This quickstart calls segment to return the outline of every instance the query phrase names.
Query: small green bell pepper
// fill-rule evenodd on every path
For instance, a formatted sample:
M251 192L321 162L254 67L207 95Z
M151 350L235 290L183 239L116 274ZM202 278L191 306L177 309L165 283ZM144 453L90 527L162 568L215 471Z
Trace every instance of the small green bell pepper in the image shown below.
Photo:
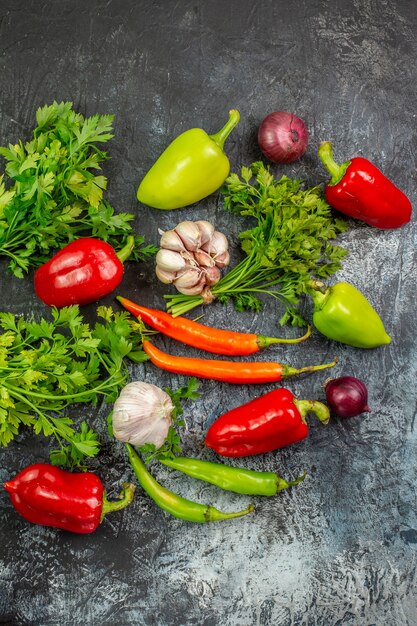
M387 333L380 317L362 293L349 283L340 282L328 288L319 281L310 281L306 289L314 301L313 324L322 334L331 339L357 348L374 348L391 342L391 338Z
M155 208L167 210L181 208L195 203L210 195L220 188L230 172L230 163L223 150L224 142L232 130L240 120L239 112L233 109L229 113L229 119L225 126L217 133L209 136L202 128L192 128L179 135L166 149L160 156L142 180L137 191L137 199L144 204Z

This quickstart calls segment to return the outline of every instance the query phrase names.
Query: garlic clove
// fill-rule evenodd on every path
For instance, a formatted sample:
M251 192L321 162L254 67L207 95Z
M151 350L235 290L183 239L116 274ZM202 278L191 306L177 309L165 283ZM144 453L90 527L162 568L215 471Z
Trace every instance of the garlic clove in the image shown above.
M209 242L214 234L215 230L214 226L210 222L203 220L199 220L194 223L198 226L201 236L201 246Z
M177 286L177 289L181 294L186 295L192 296L201 294L206 286L205 278L203 277L200 283L199 283L193 287L189 288L178 288Z
M199 266L204 267L202 268L208 267L212 267L216 264L215 263L214 259L206 252L200 249L193 253L195 259Z
M168 272L164 270L163 270L157 265L156 264L155 271L156 275L159 280L163 283L166 284L172 284L176 278L177 276L177 272Z
M199 265L195 257L195 253L194 252L184 251L185 252L181 252L181 255L186 262L186 266L189 267L194 267L198 269Z
M194 222L186 220L180 223L175 227L175 231L182 241L185 247L189 251L194 251L201 247L201 233L199 228Z
M221 273L219 268L215 266L208 268L204 270L206 280L206 284L209 286L213 286L214 285L219 281L221 277Z
M230 254L227 250L220 255L216 255L214 258L215 264L218 268L223 268L230 264Z
M211 256L215 257L222 254L228 250L228 241L225 235L219 231L215 231L209 243L208 243L201 247L204 251L208 252Z
M155 258L157 266L162 270L166 272L177 272L186 269L186 262L179 252L161 248L158 251Z
M192 270L199 273L199 278L197 282L193 282L192 276L184 276L184 274L175 281L174 284L177 290L181 293L185 295L198 295L202 292L206 285L206 278L204 273L200 270ZM188 270L185 274L192 271Z
M185 247L179 235L173 230L164 231L166 232L161 231L160 247L166 249L179 252L184 251Z
M167 436L169 428L172 423L172 414L174 407L170 396L164 391L155 385L139 381L135 381L126 385L122 390L113 407L112 422L114 436L119 440L138 446L146 444L154 444L158 449L162 446Z
M198 268L191 267L186 270L178 275L174 282L174 283L178 290L181 287L190 288L196 285L200 280L202 276L202 271Z

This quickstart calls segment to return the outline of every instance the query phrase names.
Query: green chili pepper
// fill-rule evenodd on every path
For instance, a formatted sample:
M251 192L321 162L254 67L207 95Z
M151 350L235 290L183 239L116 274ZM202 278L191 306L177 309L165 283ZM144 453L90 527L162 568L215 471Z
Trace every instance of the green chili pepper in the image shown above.
M285 489L296 485L303 481L306 475L305 473L293 481L288 482L275 473L271 472L261 472L197 459L182 457L160 459L160 462L172 468L180 471L194 478L208 482L220 488L241 494L263 496L272 496Z
M380 317L362 293L349 283L341 282L327 288L319 281L311 281L306 288L314 301L313 324L322 334L329 338L354 347L363 348L374 348L391 342L391 338L387 333Z
M223 150L224 142L232 130L240 120L239 112L233 109L229 113L229 119L225 126L216 134L208 135L202 128L192 128L179 135L164 151L144 177L137 191L137 197L140 202L154 208L163 209L175 209L184 207L199 201L218 190L224 182L230 171L230 163Z
M168 490L159 484L151 475L148 471L138 455L130 444L125 444L131 465L138 481L144 490L154 501L158 506L177 518L192 522L199 522L197 523L209 522L240 517L252 512L254 509L253 505L249 505L246 509L238 512L225 513L209 505L201 504L186 499Z

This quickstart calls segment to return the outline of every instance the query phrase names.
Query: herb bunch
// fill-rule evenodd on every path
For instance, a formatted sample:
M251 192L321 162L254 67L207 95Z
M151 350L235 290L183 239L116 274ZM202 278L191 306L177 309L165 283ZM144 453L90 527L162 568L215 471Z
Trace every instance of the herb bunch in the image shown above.
M320 186L304 188L302 181L284 176L277 181L262 162L254 162L250 167L242 167L240 178L235 172L228 177L222 190L225 208L234 213L252 218L256 221L255 227L240 233L241 247L246 256L202 296L189 296L178 294L165 296L168 311L175 316L182 315L195 307L214 300L226 303L232 298L238 311L249 310L259 311L263 306L259 294L267 294L284 302L288 308L281 321L301 325L305 323L294 307L306 291L306 285L312 277L327 278L340 269L342 260L347 253L346 249L332 242L339 234L347 230L347 223L333 216L331 209L323 197Z
M127 213L116 213L112 207L102 196L107 186L107 178L99 173L103 161L109 158L107 153L97 146L112 139L113 115L94 115L87 118L73 110L72 102L55 103L37 109L36 116L37 124L31 140L0 148L0 153L6 161L5 174L11 181L5 180L5 175L0 176L0 254L9 258L9 268L16 277L23 277L30 267L37 267L49 259L51 250L61 248L78 236L92 236L108 241L117 250L123 247L127 236L133 234L131 225L134 215ZM156 252L156 247L149 245L145 247L143 236L135 235L135 248L130 258L134 260L143 260Z
M15 316L7 311L0 314L0 445L5 446L18 434L22 426L31 427L37 435L55 436L60 448L52 453L51 460L62 465L80 465L83 458L95 456L99 450L98 435L83 421L77 431L74 427L73 421L65 412L68 407L82 403L96 404L102 399L109 403L116 399L128 376L127 358L135 363L147 360L147 355L141 350L142 340L141 334L125 312L113 312L110 307L99 307L96 312L101 320L92 326L84 321L77 305L59 309L51 309L51 321L43 318L38 321Z

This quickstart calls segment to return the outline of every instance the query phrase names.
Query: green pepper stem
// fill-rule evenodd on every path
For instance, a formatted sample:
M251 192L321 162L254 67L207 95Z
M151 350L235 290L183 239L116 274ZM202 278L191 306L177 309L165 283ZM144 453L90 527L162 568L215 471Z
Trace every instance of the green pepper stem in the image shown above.
M296 486L297 485L301 483L305 478L308 472L304 471L299 477L291 481L287 481L277 475L277 492L279 492L290 487Z
M129 459L138 481L144 490L154 501L158 506L172 515L177 518L193 522L208 522L229 519L246 515L254 510L253 505L249 505L246 509L237 512L225 513L209 505L201 504L188 500L170 491L158 483L148 471L139 456L130 444L125 444Z
M223 149L225 141L233 129L238 123L240 120L240 113L235 109L229 110L229 119L222 129L215 134L209 136L221 149Z
M306 287L307 292L311 297L315 306L315 310L319 310L323 307L324 303L328 297L329 293L329 288L325 284L320 281L316 280L311 280L307 282Z
M320 143L318 151L318 155L323 164L331 175L331 179L329 185L333 186L339 183L342 179L347 169L350 164L350 161L347 161L341 164L337 164L333 158L333 149L332 145L330 141L324 141Z
M115 254L122 263L127 260L130 256L135 246L135 240L134 236L128 236L126 240L126 243L124 247Z
M307 331L303 336L291 339L271 337L262 335L257 335L257 343L260 350L261 350L275 344L294 344L299 343L306 340L311 334L312 330L309 324Z
M330 421L330 413L329 409L326 405L321 402L314 400L299 400L295 399L294 403L300 413L300 414L305 424L306 422L306 415L310 412L314 413L321 423L326 424Z
M117 511L122 509L126 507L132 502L134 495L136 487L131 483L124 483L123 488L118 500L114 501L109 501L105 491L103 498L103 503L100 521L103 521L104 517L110 512Z

